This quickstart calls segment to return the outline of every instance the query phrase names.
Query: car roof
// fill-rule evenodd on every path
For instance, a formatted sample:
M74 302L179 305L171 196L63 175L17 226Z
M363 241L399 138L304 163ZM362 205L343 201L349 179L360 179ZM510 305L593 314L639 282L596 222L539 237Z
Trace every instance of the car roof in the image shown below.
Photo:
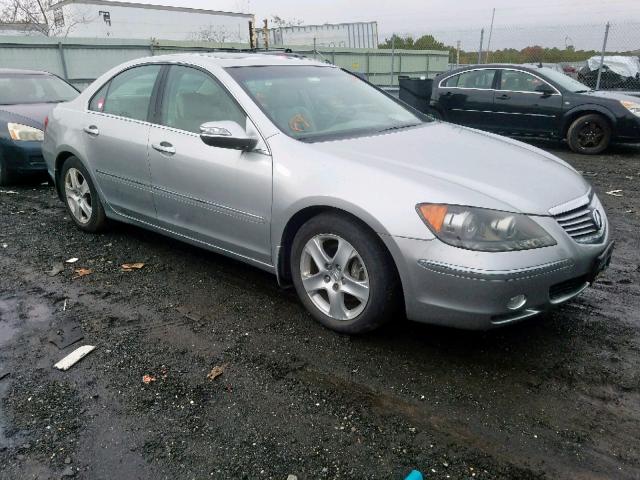
M24 74L35 75L51 75L51 73L44 71L30 70L20 69L0 68L0 75L20 75Z
M534 73L540 71L551 70L551 69L532 64L520 64L498 63L489 63L487 64L473 64L462 66L460 67L441 74L438 76L448 76L452 74L463 72L468 70L497 68L504 69L514 69L532 72Z
M321 66L332 67L334 66L320 61L289 53L276 51L272 51L267 53L241 52L220 52L198 53L185 53L157 56L145 59L147 61L151 59L157 62L167 61L172 62L193 62L214 64L222 68L244 66L269 66L292 65Z

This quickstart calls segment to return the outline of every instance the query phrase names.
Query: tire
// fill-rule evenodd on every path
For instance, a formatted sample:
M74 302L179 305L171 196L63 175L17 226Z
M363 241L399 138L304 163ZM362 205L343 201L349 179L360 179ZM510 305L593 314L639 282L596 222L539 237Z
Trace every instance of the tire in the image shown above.
M300 299L306 308L317 321L334 331L350 334L359 334L376 329L393 318L398 310L401 288L393 261L379 238L357 219L338 213L322 213L306 222L295 235L291 251L291 272L294 286Z
M567 141L571 150L577 153L593 155L603 152L609 145L611 141L612 131L611 127L607 119L599 114L589 114L577 118L570 126L567 133Z
M6 163L4 159L0 158L0 186L6 186L10 184L11 180L11 175L6 165Z
M77 158L72 156L65 161L61 170L60 179L65 205L68 212L77 227L86 232L97 232L105 228L106 224L106 217L104 209L92 180L82 162Z

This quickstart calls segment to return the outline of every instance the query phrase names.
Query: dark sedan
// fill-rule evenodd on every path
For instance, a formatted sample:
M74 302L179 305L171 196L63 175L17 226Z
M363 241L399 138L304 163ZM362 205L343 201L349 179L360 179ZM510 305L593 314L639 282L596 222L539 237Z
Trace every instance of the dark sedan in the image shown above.
M450 122L512 136L538 136L565 139L572 150L586 154L596 154L605 150L611 142L640 142L640 102L638 98L617 92L595 91L566 75L553 69L508 65L477 65L458 69L435 77L430 104L440 117Z
M18 176L28 174L46 174L46 167L41 151L45 119L47 115L56 103L72 100L80 93L72 86L55 75L45 72L22 70L0 69L0 185L5 185Z

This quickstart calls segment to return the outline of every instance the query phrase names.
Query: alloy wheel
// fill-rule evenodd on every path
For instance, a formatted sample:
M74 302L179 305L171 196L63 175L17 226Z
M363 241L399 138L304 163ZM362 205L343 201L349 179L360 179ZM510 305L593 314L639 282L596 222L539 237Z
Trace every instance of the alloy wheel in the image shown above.
M585 148L594 148L600 145L605 135L603 128L595 122L586 122L578 132L578 140L580 147Z
M86 224L91 220L92 212L92 200L91 191L88 183L81 171L72 167L67 172L65 176L65 194L69 208L72 214L77 221L82 224Z
M307 294L315 306L326 315L337 320L349 320L358 316L365 308L368 302L370 293L368 271L361 256L349 242L337 235L331 234L318 234L311 238L305 245L300 260L300 271L303 286Z

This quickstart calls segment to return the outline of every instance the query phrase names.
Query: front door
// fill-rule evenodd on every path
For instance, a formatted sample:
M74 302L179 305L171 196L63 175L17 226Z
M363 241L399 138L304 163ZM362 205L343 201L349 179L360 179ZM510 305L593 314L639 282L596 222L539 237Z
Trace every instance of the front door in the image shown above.
M98 180L98 184L107 203L116 211L121 214L146 221L155 219L155 210L151 188L147 149L147 145L150 125L148 121L150 100L161 68L159 65L147 65L129 69L116 76L96 93L91 100L88 111L84 116L83 132L88 161Z
M176 65L170 67L163 89L162 102L157 123L151 127L149 138L149 158L158 218L161 226L179 234L263 263L271 264L270 231L272 189L272 160L263 148L250 152L207 146L199 136L200 124L215 121L235 121L244 128L252 128L252 124L242 109L223 86L209 73L196 68Z
M539 77L527 72L518 70L502 69L500 73L500 87L495 91L494 106L496 114L500 121L500 130L506 133L527 134L544 134L557 131L562 112L562 95L556 89Z

